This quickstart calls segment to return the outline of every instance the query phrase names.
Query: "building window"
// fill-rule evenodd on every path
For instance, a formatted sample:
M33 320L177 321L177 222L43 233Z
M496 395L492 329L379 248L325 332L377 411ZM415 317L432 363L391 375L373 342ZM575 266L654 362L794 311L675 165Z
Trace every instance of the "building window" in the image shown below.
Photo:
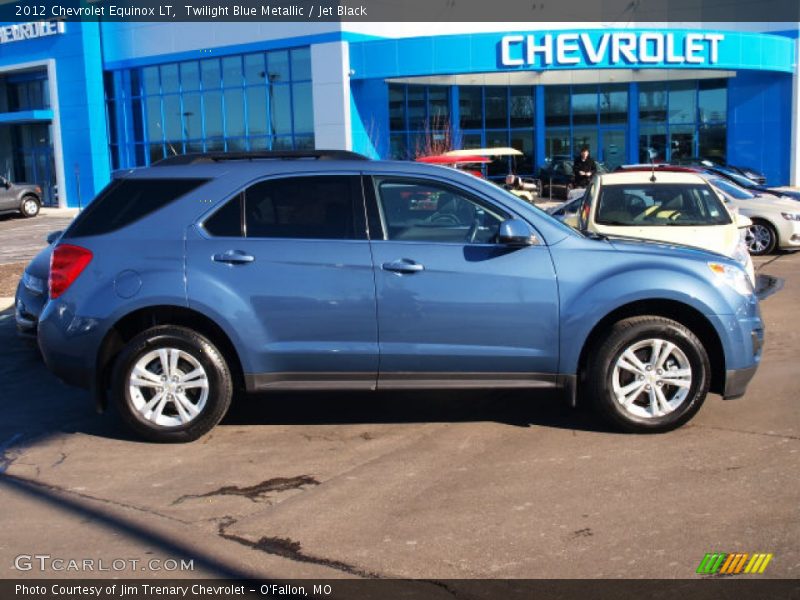
M189 61L107 72L105 77L112 163L114 169L148 165L167 156L189 152L301 149L314 148L313 107L311 81L310 50L308 47Z
M49 108L50 104L48 78L46 68L27 71L20 71L0 76L0 112L17 112Z
M726 154L727 130L727 80L711 79L645 83L640 84L638 101L640 122L639 141L639 161L648 162L652 158L657 161L668 161L698 156L724 162Z
M437 154L453 149L453 130L450 117L450 87L435 86L396 85L392 83L389 87L390 155L394 159L406 160L426 155Z
M451 112L452 89L448 86L425 86L390 84L389 93L390 156L395 159L411 159L421 156L439 154L453 149L510 146L523 152L523 156L511 159L506 157L499 158L486 166L486 174L491 178L502 178L511 170L523 175L533 175L534 131L534 105L533 88L529 86L462 86L458 87L458 119Z
M572 158L584 146L588 146L594 159L604 162L607 168L612 169L625 162L627 153L625 144L628 119L628 104L629 86L625 84L602 84L597 85L548 86L544 88L546 113L545 118L546 129L545 138L545 163Z

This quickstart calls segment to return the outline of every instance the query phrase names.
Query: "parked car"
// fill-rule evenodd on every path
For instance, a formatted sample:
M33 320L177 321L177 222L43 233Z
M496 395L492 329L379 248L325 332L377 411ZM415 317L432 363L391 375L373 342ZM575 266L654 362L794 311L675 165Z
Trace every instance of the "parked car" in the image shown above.
M704 168L711 168L726 169L745 177L757 184L764 186L766 183L766 178L764 174L757 170L750 167L729 165L715 160L699 157L693 157L689 158L681 158L673 160L671 164L682 166L694 166Z
M46 365L64 381L91 389L100 408L112 398L125 422L146 439L163 442L191 441L213 428L227 412L235 390L359 390L439 388L548 388L562 390L573 406L579 396L592 402L613 423L626 431L661 432L681 426L697 412L709 391L731 398L742 396L760 361L764 329L752 284L741 264L722 255L674 245L577 232L493 184L449 168L405 162L371 161L349 152L310 152L183 155L126 173L109 185L72 223L53 248L48 301L39 319L38 340ZM422 194L432 200L422 209L410 202Z
M560 159L550 161L541 167L539 171L538 178L541 183L542 190L540 196L549 198L560 198L564 200L568 200L574 188L574 176L573 167L574 161L571 159ZM602 162L596 161L598 175L609 171Z
M737 169L715 164L709 165L700 165L699 167L707 171L729 180L743 188L747 189L754 193L765 194L776 197L782 197L789 198L793 200L800 200L800 192L783 188L772 187L757 183L748 177L741 174Z
M751 283L755 284L754 267L740 229L752 225L751 221L732 215L721 199L698 172L683 167L647 168L634 166L618 172L596 176L584 195L575 226L582 231L610 235L622 235L698 247L727 256L737 261L747 272Z
M47 246L38 253L25 268L18 284L15 296L15 318L18 334L22 337L32 339L36 338L39 317L48 298L48 283L52 245L61 235L62 231L56 231L47 235Z
M727 165L731 168L737 171L749 179L756 183L760 185L766 185L766 176L759 171L750 167L745 166L741 166Z
M727 179L711 174L705 178L713 187L726 196L733 206L737 207L739 212L751 219L752 225L747 228L745 240L751 255L763 255L771 253L777 248L787 249L800 248L800 208L795 201L763 194L756 194L735 184Z
M13 183L4 177L0 177L0 213L17 212L27 219L38 215L41 207L42 199L42 190L40 186L34 184L20 183Z

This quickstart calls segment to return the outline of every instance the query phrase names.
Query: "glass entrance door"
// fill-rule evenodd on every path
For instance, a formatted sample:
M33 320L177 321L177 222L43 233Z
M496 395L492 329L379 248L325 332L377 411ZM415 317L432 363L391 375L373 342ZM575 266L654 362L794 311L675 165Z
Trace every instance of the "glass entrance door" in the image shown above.
M627 162L626 141L626 132L624 128L601 128L600 135L600 151L597 158L604 163L606 168L610 171Z
M26 123L10 126L9 146L11 157L11 179L20 183L30 183L39 185L42 189L42 201L45 206L57 206L57 194L53 151L49 123Z

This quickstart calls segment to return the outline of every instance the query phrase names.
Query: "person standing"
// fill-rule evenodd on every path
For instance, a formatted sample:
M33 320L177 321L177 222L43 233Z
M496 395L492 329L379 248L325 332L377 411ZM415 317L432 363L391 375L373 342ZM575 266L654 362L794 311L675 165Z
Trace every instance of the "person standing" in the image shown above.
M597 170L596 162L591 158L588 145L584 145L581 149L579 156L575 158L573 166L573 174L574 186L577 188L585 188L589 183Z

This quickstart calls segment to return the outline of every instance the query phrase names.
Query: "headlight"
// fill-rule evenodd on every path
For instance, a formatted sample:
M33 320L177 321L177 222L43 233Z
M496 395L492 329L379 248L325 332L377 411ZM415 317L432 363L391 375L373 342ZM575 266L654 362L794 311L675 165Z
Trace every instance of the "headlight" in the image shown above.
M789 220L796 221L800 221L800 214L798 213L781 213L784 219Z
M746 267L749 263L750 257L748 246L744 239L744 236L741 236L732 257L741 264Z
M38 295L42 295L45 290L45 283L43 279L30 275L27 271L22 274L22 282L24 287L32 293Z
M748 296L753 293L753 288L746 272L741 267L713 262L709 262L708 266L717 278L717 280L723 283L741 295Z

